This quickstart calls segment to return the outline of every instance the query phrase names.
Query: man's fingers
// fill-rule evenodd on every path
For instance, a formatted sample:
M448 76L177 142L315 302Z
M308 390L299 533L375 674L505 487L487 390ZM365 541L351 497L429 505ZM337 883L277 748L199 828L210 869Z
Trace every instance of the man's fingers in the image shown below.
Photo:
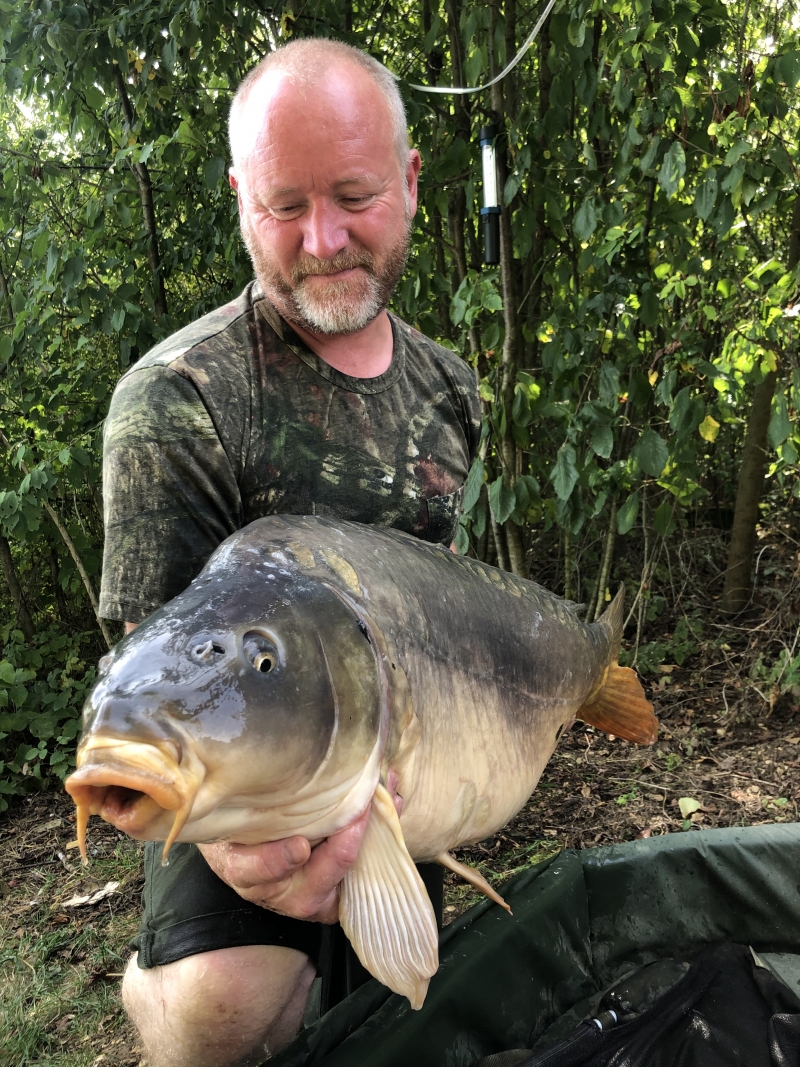
M199 846L208 863L219 876L246 899L281 913L322 922L335 922L338 916L338 885L355 863L369 821L371 804L359 818L312 849L308 840L300 836L266 844L249 846L221 843Z
M369 820L371 804L360 817L342 830L326 839L313 849L310 857L302 872L305 883L309 890L323 893L336 886L354 865Z
M235 889L247 889L266 883L279 882L289 877L308 860L311 850L308 840L302 836L259 845L237 845L225 842L199 846L208 863L219 876Z

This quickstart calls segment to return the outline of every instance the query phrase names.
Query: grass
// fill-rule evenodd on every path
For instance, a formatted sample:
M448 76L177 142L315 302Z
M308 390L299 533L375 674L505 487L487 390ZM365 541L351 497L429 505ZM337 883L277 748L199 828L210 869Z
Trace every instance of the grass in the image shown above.
M545 860L552 858L565 847L564 841L554 837L550 837L521 844L509 841L507 846L490 855L480 856L480 846L458 851L457 855L460 860L477 869L502 896L502 884L515 875ZM482 893L456 875L448 874L445 879L445 925L485 898Z
M23 866L21 875L0 883L0 909L4 920L0 929L0 1067L125 1067L139 1062L132 1033L122 1014L119 993L120 980L129 952L127 944L137 928L141 849L135 842L115 840L105 832L93 847L94 855L88 869L72 859L56 864ZM120 882L118 890L95 905L64 906L73 897L91 892L111 881Z

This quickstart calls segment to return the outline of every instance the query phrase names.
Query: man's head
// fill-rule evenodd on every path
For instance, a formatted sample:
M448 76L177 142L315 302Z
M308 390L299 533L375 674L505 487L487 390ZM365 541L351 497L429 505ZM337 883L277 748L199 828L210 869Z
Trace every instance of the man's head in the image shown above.
M419 154L408 147L404 110L394 79L377 61L341 43L307 38L275 51L245 78L236 95L230 113L231 183L238 192L242 234L265 292L286 319L317 334L348 334L364 328L384 309L402 272L407 254L411 218L416 208L416 179L420 163Z

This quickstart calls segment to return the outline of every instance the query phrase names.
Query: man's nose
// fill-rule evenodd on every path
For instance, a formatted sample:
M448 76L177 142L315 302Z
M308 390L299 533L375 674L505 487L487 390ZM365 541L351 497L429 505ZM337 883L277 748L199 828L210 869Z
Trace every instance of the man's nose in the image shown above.
M349 245L350 237L347 225L348 215L341 208L329 203L317 203L311 205L301 218L300 223L303 240L303 251L320 260L329 260Z

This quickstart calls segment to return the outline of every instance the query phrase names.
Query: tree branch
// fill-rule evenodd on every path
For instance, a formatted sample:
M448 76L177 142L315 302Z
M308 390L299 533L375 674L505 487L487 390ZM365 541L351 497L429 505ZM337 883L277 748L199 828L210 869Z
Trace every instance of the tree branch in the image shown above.
M141 162L133 163L128 161L138 184L143 213L144 228L148 236L148 257L153 282L154 296L154 310L157 319L167 314L168 309L158 242L158 236L154 205L152 184L146 163ZM127 125L130 131L133 127L135 117L120 66L116 63L113 68L115 84Z

